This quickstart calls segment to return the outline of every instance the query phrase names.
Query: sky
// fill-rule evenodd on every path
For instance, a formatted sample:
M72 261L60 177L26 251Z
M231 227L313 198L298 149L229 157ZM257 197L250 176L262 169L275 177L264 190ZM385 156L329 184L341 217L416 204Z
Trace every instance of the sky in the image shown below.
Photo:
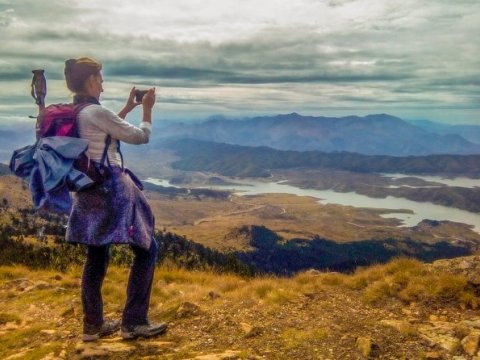
M120 110L132 85L141 88L157 87L155 119L193 120L221 114L230 118L236 118L297 112L304 115L325 116L365 115L375 113L386 113L406 119L424 119L453 124L480 124L480 1L476 0L226 0L101 0L0 0L0 127L22 126L32 122L27 115L36 115L35 105L30 95L31 69L45 68L48 84L47 103L70 101L71 95L66 88L63 77L64 61L69 58L89 56L103 62L104 90L101 100L104 105L114 110Z

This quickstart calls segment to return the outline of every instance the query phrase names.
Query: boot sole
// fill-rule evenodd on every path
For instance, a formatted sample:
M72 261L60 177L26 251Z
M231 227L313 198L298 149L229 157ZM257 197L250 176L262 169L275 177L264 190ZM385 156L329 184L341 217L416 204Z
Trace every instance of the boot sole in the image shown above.
M167 326L165 326L153 332L146 334L139 334L134 332L130 332L122 331L121 334L123 339L126 340L131 340L139 338L148 338L160 335L166 332L167 328Z
M90 342L95 341L101 338L106 337L115 333L120 329L118 328L116 328L104 333L90 334L83 334L82 339L83 342Z
M87 334L83 334L82 339L83 342L90 342L98 340L101 337L97 334L92 334L94 335Z

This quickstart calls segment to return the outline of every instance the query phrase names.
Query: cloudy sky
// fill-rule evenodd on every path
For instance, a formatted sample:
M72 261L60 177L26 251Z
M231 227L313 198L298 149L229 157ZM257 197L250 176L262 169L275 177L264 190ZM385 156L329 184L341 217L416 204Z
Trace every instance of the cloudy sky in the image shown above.
M104 64L105 92L102 98L104 104L114 110L121 107L131 86L141 87L156 86L158 90L157 119L197 119L219 114L235 117L296 112L308 115L361 115L384 112L407 119L425 119L453 123L480 123L480 1L476 0L204 0L75 0L0 0L0 125L28 123L26 115L35 115L35 106L28 93L32 68L45 68L48 81L48 102L68 101L69 93L63 82L63 63L69 57L92 56Z

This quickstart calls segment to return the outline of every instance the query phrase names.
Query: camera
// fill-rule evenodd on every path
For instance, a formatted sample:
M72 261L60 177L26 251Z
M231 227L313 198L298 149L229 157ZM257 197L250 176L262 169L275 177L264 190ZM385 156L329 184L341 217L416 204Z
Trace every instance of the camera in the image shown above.
M136 89L135 92L135 101L138 102L142 102L142 99L144 95L149 91L147 90L140 90Z

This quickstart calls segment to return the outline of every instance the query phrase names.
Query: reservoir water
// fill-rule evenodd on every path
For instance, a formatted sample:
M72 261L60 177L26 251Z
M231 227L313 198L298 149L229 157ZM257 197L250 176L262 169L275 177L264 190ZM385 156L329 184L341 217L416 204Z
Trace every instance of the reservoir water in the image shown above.
M413 177L424 180L424 181L433 182L444 185L455 187L460 187L471 188L480 187L480 179L474 179L462 177L453 178L453 179L449 178L445 178L440 176L420 176L414 175L416 176L401 174L393 173L389 174L385 173L381 176L388 177L395 179L400 179L409 177Z
M330 190L302 189L282 182L264 182L252 180L244 181L239 181L235 178L236 185L229 185L207 186L211 189L222 190L229 190L238 195L255 195L269 193L279 193L292 194L300 196L308 196L316 198L323 204L336 204L363 208L388 209L389 213L381 215L384 217L401 219L403 222L403 226L414 226L424 219L437 220L439 221L446 220L468 224L473 226L475 231L480 233L480 214L426 202L418 202L402 198L391 197L381 198L374 198L352 192L343 193ZM165 186L175 186L170 184L168 180L148 178L145 181L158 185ZM469 187L480 186L480 180L467 179ZM435 177L435 181L432 176L429 180L439 182L443 178ZM450 186L461 186L461 182L455 185L451 185L453 180L449 180ZM399 212L399 210L409 210L413 213ZM400 173L394 175L400 177ZM392 177L393 175L386 175Z

